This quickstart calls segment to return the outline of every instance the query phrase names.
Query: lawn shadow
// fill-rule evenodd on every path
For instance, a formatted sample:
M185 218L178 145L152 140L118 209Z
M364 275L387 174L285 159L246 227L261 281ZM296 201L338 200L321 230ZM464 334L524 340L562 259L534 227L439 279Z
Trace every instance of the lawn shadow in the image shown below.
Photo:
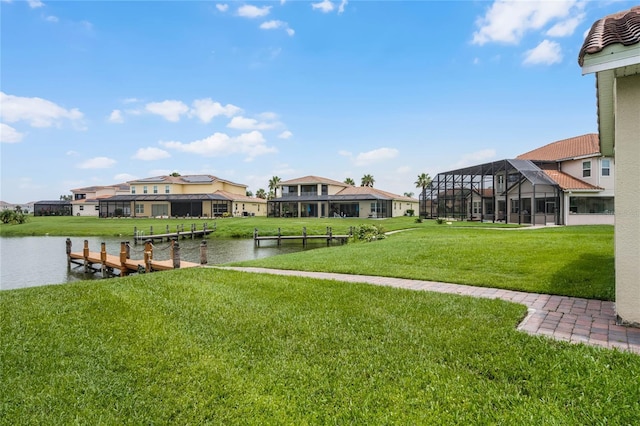
M553 274L549 285L550 289L550 293L561 295L580 295L585 298L613 301L615 297L615 279L614 256L591 254L583 254L577 260L570 262Z

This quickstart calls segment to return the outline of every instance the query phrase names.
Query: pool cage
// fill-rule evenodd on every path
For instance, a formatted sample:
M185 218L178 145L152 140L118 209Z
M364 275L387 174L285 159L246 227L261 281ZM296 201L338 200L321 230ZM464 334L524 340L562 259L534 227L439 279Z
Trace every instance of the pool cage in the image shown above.
M467 167L438 174L420 194L420 216L426 218L441 218L457 220L467 220L524 224L561 224L562 197L559 185L546 174L544 170L556 170L557 166L555 162L534 162L527 160L518 160L510 159Z

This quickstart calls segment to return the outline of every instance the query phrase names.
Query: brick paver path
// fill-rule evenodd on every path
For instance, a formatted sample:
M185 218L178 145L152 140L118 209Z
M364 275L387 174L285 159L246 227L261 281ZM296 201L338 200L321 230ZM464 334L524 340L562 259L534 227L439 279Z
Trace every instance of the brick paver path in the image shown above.
M331 273L297 271L247 267L220 267L220 269L228 269L249 272L308 277L349 282L366 283L415 290L420 290L463 295L486 298L494 298L524 304L530 312L518 326L519 330L536 335L542 335L561 340L623 350L640 354L640 328L628 327L617 325L613 302L506 290L427 281L372 276Z

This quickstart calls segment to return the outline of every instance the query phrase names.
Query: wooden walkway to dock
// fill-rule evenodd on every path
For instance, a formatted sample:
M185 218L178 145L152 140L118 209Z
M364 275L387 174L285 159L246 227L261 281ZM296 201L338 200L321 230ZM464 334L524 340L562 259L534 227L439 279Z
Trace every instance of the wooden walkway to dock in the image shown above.
M349 234L333 234L332 227L327 227L325 235L308 235L307 232L306 227L303 227L302 235L282 235L280 227L278 230L277 235L269 236L260 236L257 228L254 228L254 233L253 237L255 245L259 246L261 241L277 241L277 245L280 246L283 240L301 240L303 244L306 248L308 240L325 240L328 246L335 240L343 244L351 237L353 236L353 230L350 226Z
M94 272L101 272L103 277L120 275L124 276L130 273L144 273L184 268L198 267L207 263L206 256L206 241L201 242L201 264L180 260L180 251L178 242L172 242L170 260L153 260L153 245L150 241L146 241L142 259L130 259L130 248L127 242L121 242L120 255L111 255L106 252L106 243L101 243L101 252L90 252L87 239L84 242L83 252L71 252L72 244L69 238L66 241L67 262L69 267L73 264L84 266L85 272L89 273ZM115 269L119 271L119 274L114 273Z
M164 233L154 233L153 225L150 228L149 234L145 234L144 231L139 230L134 226L134 243L136 244L141 241L151 240L153 241L158 240L162 241L166 239L168 241L181 238L186 239L204 238L216 230L216 224L215 222L212 229L208 227L207 223L203 223L202 229L198 230L196 224L191 224L190 228L186 232L183 225L177 225L175 232L170 232L169 225L166 225L166 229Z

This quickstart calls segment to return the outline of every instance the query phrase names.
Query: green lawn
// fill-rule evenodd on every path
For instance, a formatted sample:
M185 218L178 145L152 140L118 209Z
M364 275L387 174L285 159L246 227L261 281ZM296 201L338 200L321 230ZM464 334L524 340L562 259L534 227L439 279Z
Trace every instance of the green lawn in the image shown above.
M336 282L205 269L197 269L0 292L0 380L0 424L375 424L635 424L640 417L640 358L633 354L554 341L517 332L515 327L525 314L524 306L499 301Z
M237 263L236 265L385 276L429 280L589 298L614 300L613 226L586 226L504 230L454 227L445 225L428 225L390 235L385 239L367 243L355 243L318 250L308 251Z

